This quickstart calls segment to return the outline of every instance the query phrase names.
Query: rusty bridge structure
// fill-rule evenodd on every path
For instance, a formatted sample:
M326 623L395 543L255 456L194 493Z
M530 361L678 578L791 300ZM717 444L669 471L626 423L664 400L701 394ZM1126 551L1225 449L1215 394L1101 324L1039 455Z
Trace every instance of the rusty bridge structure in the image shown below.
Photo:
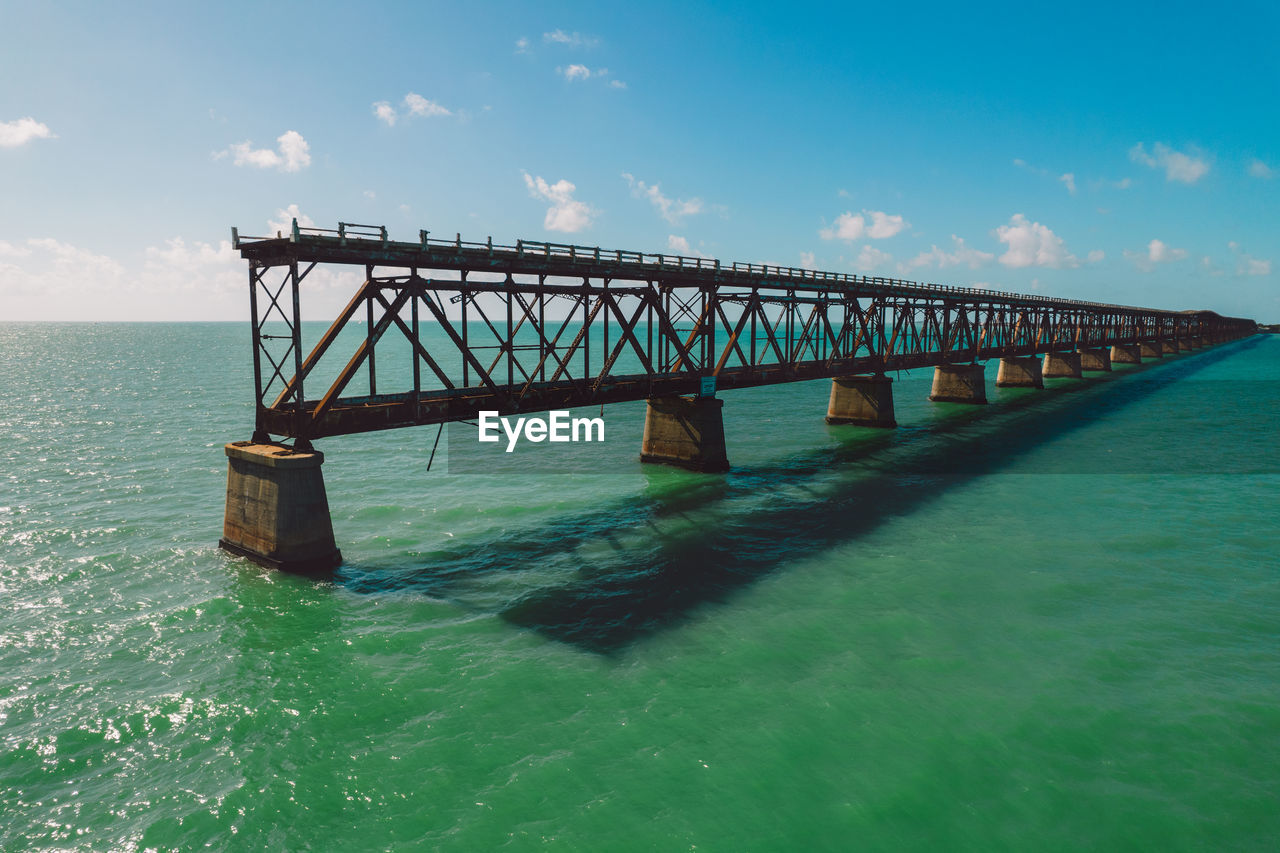
M300 227L295 220L289 232L258 238L232 233L234 247L248 263L256 424L252 441L227 445L233 468L268 453L278 468L305 468L316 438L474 419L482 412L529 413L634 400L649 400L643 459L705 470L726 470L719 391L820 378L833 380L828 422L894 426L888 371L935 367L932 399L942 402L985 403L981 361L1001 359L999 384L1043 387L1044 376L1080 376L1083 370L1109 370L1112 360L1136 362L1254 334L1255 322L1204 311L1165 310L750 263L523 240L508 245L440 238L423 230L416 241L391 241L385 227L340 223L336 229ZM317 267L352 271L353 295L325 331L309 347L303 338L302 295ZM226 546L262 561L291 562L277 556L279 532L257 537L231 530L233 490L229 484ZM294 439L288 451L273 437Z

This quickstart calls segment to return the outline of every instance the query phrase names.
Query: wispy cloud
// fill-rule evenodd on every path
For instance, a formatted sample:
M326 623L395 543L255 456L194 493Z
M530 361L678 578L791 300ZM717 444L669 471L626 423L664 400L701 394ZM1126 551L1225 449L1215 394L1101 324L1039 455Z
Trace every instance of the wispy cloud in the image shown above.
M1275 176L1275 171L1267 164L1259 159L1255 158L1250 163L1248 169L1249 176L1269 180Z
M1171 247L1161 240L1153 238L1143 251L1124 250L1124 256L1133 262L1137 268L1145 272L1150 272L1158 265L1182 260L1188 257L1188 252L1184 249Z
M1241 276L1263 276L1270 275L1272 268L1272 261L1268 259L1259 259L1241 251L1239 243L1232 241L1227 245L1237 260L1236 275Z
M376 117L383 121L389 126L394 126L398 118L396 110L386 101L380 101L373 104L373 112Z
M529 192L532 197L551 203L544 219L544 226L547 230L574 233L589 227L597 211L586 203L573 198L576 188L575 184L563 179L551 185L541 177L534 177L524 171L523 176Z
M403 104L412 116L452 116L452 111L414 92L410 92L403 98Z
M309 166L311 162L308 143L298 131L289 130L277 138L277 149L254 149L250 141L234 144L224 151L214 153L215 160L232 155L234 165L256 168L274 168L284 172L297 172Z
M543 34L543 43L554 44L578 48L589 48L597 46L600 41L598 37L575 32L567 32L562 29L557 29Z
M1074 173L1070 172L1059 174L1044 168L1035 166L1020 158L1015 158L1012 164L1022 169L1045 178L1053 178L1064 185L1070 194L1074 196L1077 192L1076 177Z
M399 103L407 116L432 117L447 117L452 116L453 112L436 102L428 99L415 92L408 92ZM394 126L399 118L399 114L394 106L388 101L377 101L372 106L374 115L389 126Z
M934 245L927 252L923 252L901 265L903 272L921 268L945 268L955 266L966 266L972 269L976 269L995 260L994 253L986 252L966 246L964 240L955 235L951 235L953 246L952 251L947 252Z
M876 239L885 239L896 235L909 226L902 215L892 215L879 211L864 210L860 213L846 212L838 216L831 226L820 229L819 236L827 240L839 239L848 243L865 238Z
M297 204L293 203L277 211L274 219L268 220L268 234L278 234L288 235L292 228L292 222L296 219L300 227L314 227L315 224L311 217L301 212Z
M622 177L627 181L635 198L646 199L652 204L663 219L674 225L680 224L684 217L703 213L705 208L703 200L696 197L688 200L672 199L662 193L658 184L648 185L644 181L638 180L630 173L623 173Z
M526 37L520 37L515 44L515 54L530 54L531 52L529 39Z
M594 79L602 79L610 77L610 69L602 68L592 69L585 65L576 63L565 66L556 67L556 73L562 75L568 82L584 81ZM608 84L611 88L622 89L627 88L627 84L621 80L611 79Z
M862 272L870 272L889 265L892 261L892 255L881 250L870 244L865 244L854 262L855 268Z
M30 117L25 117L7 122L0 122L0 148L12 148L21 146L37 139L43 139L56 138L47 125Z
M1066 250L1064 241L1045 225L1028 220L1023 214L1019 213L1011 217L1010 222L995 229L995 235L999 241L1007 244L1008 250L997 260L1006 266L1014 268L1033 266L1056 268L1072 268L1080 266L1079 259Z
M1192 153L1178 152L1165 144L1156 142L1149 154L1143 143L1139 142L1129 152L1129 157L1134 162L1152 168L1164 169L1167 180L1193 184L1210 171L1210 165L1207 159L1192 148Z

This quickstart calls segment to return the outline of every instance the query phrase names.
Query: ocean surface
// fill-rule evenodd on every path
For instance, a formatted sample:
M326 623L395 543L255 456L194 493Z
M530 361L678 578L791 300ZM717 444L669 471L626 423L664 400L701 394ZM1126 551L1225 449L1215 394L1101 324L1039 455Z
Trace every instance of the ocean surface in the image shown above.
M219 551L226 471L223 443L250 437L253 398L248 324L0 324L0 850L198 850L1275 850L1280 834L1280 337L1258 337L1034 391L995 390L992 362L985 408L927 403L927 371L896 377L897 431L826 426L826 381L723 393L730 474L701 475L638 463L643 403L608 407L604 443L566 445L489 474L448 451L467 427L451 427L428 470L435 427L321 440L334 529L345 560L331 583L281 575Z

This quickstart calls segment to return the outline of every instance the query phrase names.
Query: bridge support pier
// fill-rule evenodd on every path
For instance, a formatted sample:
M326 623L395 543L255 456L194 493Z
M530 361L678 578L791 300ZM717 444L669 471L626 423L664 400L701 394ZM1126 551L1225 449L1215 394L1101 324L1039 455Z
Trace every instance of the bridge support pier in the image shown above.
M1140 342L1140 355L1142 359L1154 358L1158 359L1163 357L1164 349L1159 341Z
M894 411L891 378L884 375L833 377L826 420L827 424L841 424L887 428L897 427Z
M1082 365L1081 354L1077 352L1066 352L1054 353L1050 352L1044 356L1043 375L1047 378L1082 378Z
M933 402L948 402L972 404L987 404L985 389L984 364L952 364L936 366L929 400Z
M309 574L329 572L341 562L341 555L335 544L321 469L323 454L314 451L298 452L280 445L245 441L227 444L228 474L223 538L219 542L220 547L265 566L281 570Z
M1041 360L1037 357L1021 357L1001 358L996 383L996 387L1023 387L1044 389Z
M723 472L729 470L723 428L722 400L711 397L668 397L648 399L641 453L642 462L668 464L704 472Z
M1191 337L1185 340L1185 349L1194 350L1202 348L1203 344L1199 337Z
M1106 349L1086 349L1080 351L1081 371L1101 371L1110 372L1112 368L1110 351Z
M1122 364L1141 364L1142 358L1139 345L1114 345L1111 349L1110 358L1113 363Z
M1162 342L1162 350L1163 354L1178 354L1180 350L1178 342L1175 340L1166 340Z

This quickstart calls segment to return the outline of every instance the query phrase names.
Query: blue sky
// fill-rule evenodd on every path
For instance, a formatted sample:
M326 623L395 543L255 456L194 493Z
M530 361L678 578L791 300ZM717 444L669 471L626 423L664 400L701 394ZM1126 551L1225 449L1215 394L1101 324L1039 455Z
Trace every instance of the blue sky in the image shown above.
M295 213L325 228L340 220L387 225L394 238L415 239L418 229L510 243L518 237L792 265L1180 309L1200 308L1280 322L1280 8L1273 4L869 5L634 3L306 4L2 3L0 14L0 319L240 319L247 316L246 267L229 248L230 226L258 235ZM317 276L303 308L316 320L330 316L349 294L348 276Z

